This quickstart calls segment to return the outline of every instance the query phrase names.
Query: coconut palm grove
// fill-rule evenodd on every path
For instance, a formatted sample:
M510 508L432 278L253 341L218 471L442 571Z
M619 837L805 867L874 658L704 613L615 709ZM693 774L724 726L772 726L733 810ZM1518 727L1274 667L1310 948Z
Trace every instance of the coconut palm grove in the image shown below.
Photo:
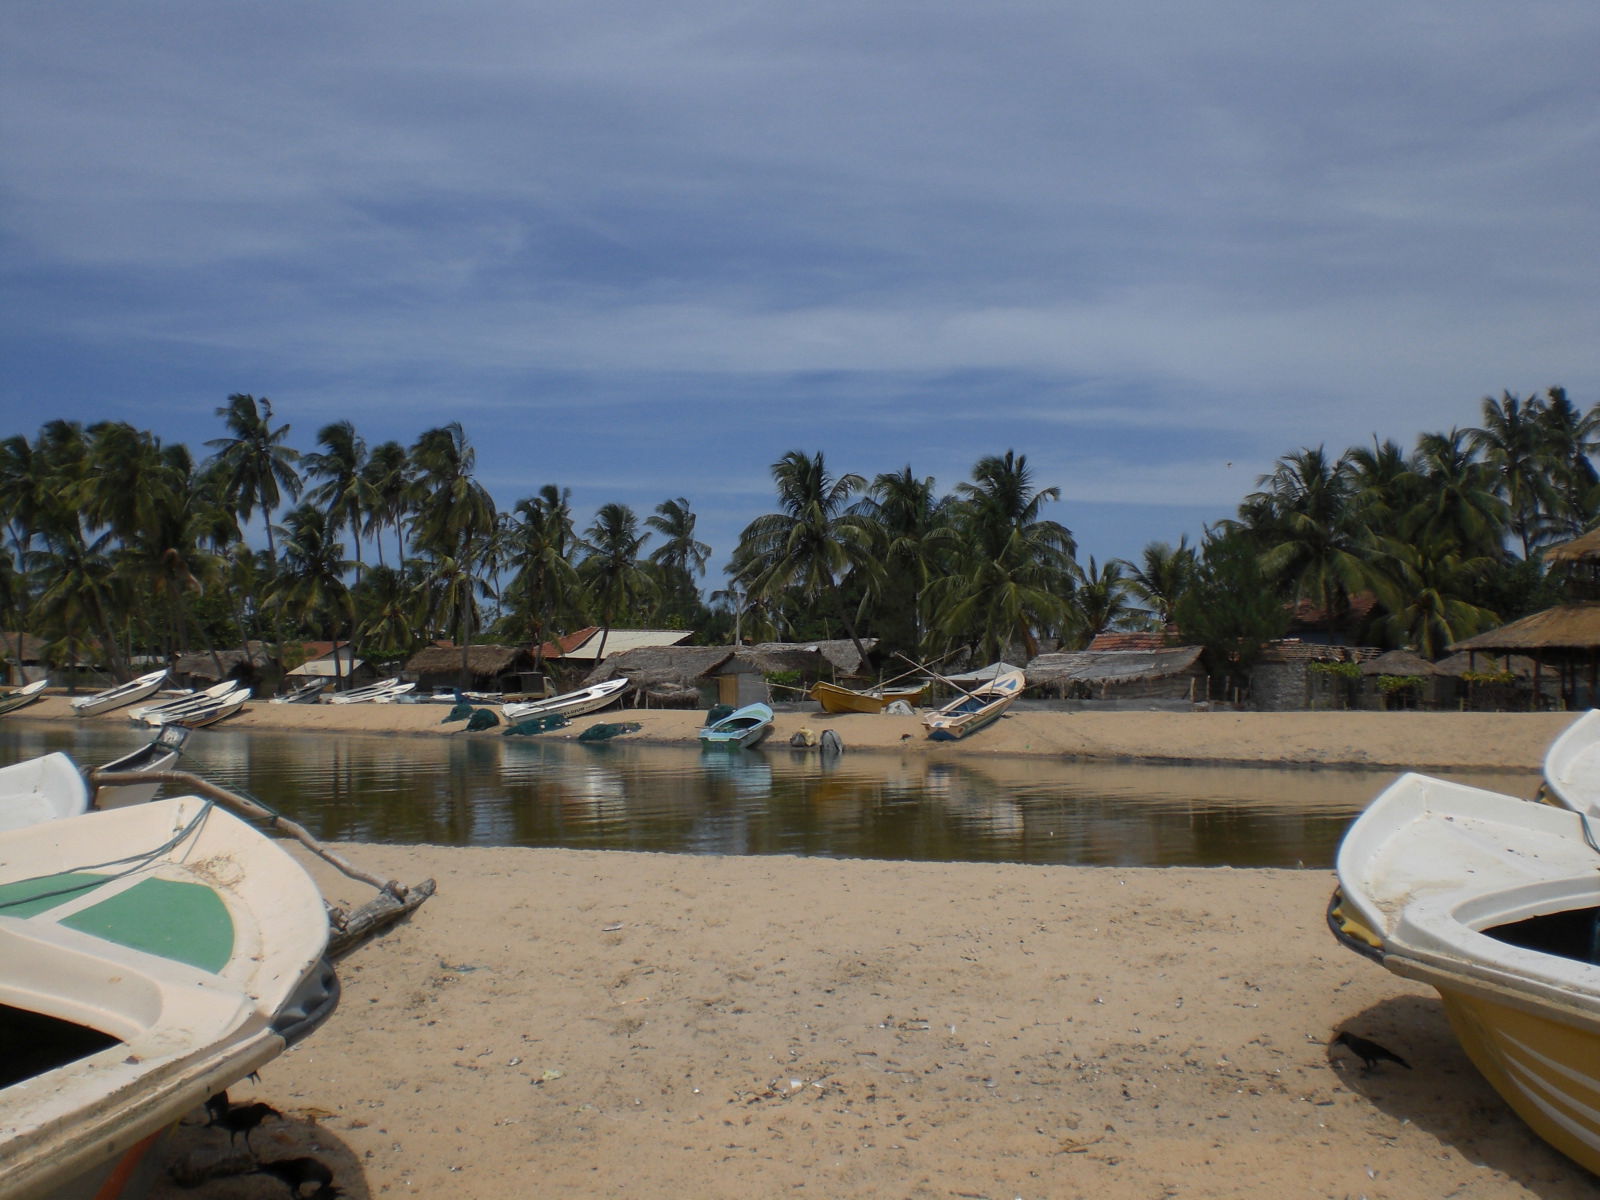
M771 464L773 507L749 523L716 580L689 497L667 497L649 514L608 502L584 522L557 481L544 484L503 512L475 477L470 433L456 423L420 431L413 442L369 445L349 420L327 424L300 442L266 397L235 393L216 409L216 436L197 446L165 442L126 423L56 420L0 443L7 542L0 557L0 624L44 638L52 663L91 662L124 676L135 659L263 641L338 639L374 661L397 659L434 640L536 644L585 626L693 629L697 643L875 637L887 649L932 659L966 650L973 661L1083 647L1100 632L1146 630L1205 647L1217 667L1243 662L1286 628L1294 605L1311 605L1337 636L1436 657L1458 640L1554 603L1562 582L1545 571L1540 551L1600 522L1600 404L1583 411L1557 386L1540 394L1481 399L1472 425L1420 435L1409 449L1389 439L1343 449L1307 445L1284 454L1231 514L1220 513L1199 540L1129 547L1127 559L1079 561L1061 484L1036 478L1023 450L987 454L948 490L907 466L869 479L809 449L793 449Z

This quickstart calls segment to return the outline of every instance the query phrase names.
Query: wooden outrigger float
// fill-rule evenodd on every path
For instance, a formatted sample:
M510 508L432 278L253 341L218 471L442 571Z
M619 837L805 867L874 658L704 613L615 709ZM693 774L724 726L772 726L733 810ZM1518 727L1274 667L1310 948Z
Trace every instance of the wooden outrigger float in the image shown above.
M188 772L174 771L116 771L92 770L86 774L90 788L156 783L209 799L243 817L268 824L305 846L308 850L346 876L377 889L378 896L350 913L325 902L330 925L327 955L331 960L344 956L369 937L411 913L436 892L436 884L432 877L409 887L392 880L383 880L362 870L322 844L300 824L251 799Z

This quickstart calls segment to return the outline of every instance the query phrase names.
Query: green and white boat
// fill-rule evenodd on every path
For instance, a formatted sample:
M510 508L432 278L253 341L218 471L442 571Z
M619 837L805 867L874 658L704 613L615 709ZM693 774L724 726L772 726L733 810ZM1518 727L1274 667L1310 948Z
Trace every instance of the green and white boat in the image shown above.
M329 929L322 898L306 871L273 841L204 799L186 796L54 820L0 834L0 1044L11 1048L0 1062L0 1153L6 1197L137 1196L155 1169L154 1143L190 1109L259 1068L321 1023L338 1002L338 982L325 958Z

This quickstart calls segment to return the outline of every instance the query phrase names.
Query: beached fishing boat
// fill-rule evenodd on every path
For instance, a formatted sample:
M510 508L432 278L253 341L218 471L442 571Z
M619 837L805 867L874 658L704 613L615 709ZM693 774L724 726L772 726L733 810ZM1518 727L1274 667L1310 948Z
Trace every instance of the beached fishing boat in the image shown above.
M570 718L599 710L619 699L630 682L625 678L615 678L543 700L506 704L501 707L502 714L508 721L519 721L535 715L558 713Z
M22 707L39 698L43 691L48 685L48 679L41 679L9 692L0 694L0 715Z
M190 732L187 727L175 724L162 727L157 735L138 749L100 765L96 772L137 772L145 774L174 770ZM154 798L162 785L153 782L121 785L95 785L91 801L92 807L101 810L148 802Z
M212 699L202 704L177 710L169 713L158 713L147 719L146 723L159 726L178 725L191 729L212 725L239 712L251 697L249 688L240 688L221 697Z
M92 695L71 700L70 704L77 716L86 717L109 711L144 700L156 692L167 677L167 670L163 668L122 684L97 692Z
M863 713L874 714L883 712L889 705L899 701L913 707L920 702L927 688L927 683L916 686L886 687L858 690L819 680L810 690L810 698L818 702L824 712L832 714Z
M147 721L146 718L157 713L170 712L193 706L199 706L213 699L228 695L239 687L236 681L229 678L200 691L190 690L177 695L164 698L154 703L133 708L126 715L130 721L143 724L160 723Z
M84 813L89 806L89 789L76 762L68 754L56 752L24 761L0 769L0 830L11 830Z
M758 744L772 732L774 717L773 710L765 703L754 703L738 709L697 731L702 746L723 746L737 748L749 748Z
M1385 790L1348 830L1337 856L1338 888L1328 909L1329 925L1341 942L1399 975L1435 987L1459 1043L1492 1086L1539 1136L1591 1171L1600 1172L1600 855L1594 824L1583 814L1409 773Z
M1012 670L977 685L971 690L921 718L931 740L943 741L955 740L969 735L997 720L1021 693L1025 686L1025 676L1021 670Z
M270 839L208 801L189 795L0 833L0 1035L9 1050L0 1066L0 1154L8 1197L137 1195L159 1165L150 1150L184 1113L261 1067L321 1023L337 1003L337 980L324 958L330 930L321 896L305 871Z
M315 703L329 684L325 679L317 679L301 685L281 695L271 698L269 703L280 704Z
M323 697L323 702L335 704L348 704L378 702L387 702L399 696L411 692L415 686L414 682L401 682L397 676L376 683Z
M1543 765L1545 787L1542 794L1546 799L1563 807L1600 818L1600 710L1590 710L1571 724L1548 748Z

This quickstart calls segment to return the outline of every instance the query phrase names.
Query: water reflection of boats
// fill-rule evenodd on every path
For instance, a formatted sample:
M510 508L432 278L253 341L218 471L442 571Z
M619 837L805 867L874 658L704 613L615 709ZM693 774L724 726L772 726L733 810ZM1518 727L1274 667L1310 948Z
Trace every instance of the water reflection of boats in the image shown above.
M1540 1137L1591 1171L1600 1172L1600 876L1600 847L1584 815L1410 773L1385 790L1350 828L1337 854L1339 888L1329 906L1329 924L1340 941L1399 975L1435 987L1460 1045L1492 1086Z
M708 754L700 756L701 766L705 776L712 780L724 780L730 782L736 795L742 798L760 797L770 794L772 788L773 768L765 754Z

